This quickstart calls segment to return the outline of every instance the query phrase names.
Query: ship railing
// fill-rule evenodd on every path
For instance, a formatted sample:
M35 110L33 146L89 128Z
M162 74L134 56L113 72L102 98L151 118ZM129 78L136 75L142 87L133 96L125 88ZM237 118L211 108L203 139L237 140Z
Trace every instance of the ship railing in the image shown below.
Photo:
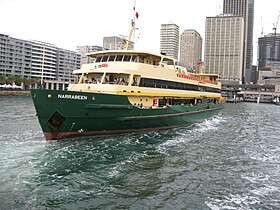
M181 74L177 74L177 77L183 78L191 80L195 80L196 81L208 83L213 84L218 84L215 82L210 80L204 79L200 79L200 78L188 75Z

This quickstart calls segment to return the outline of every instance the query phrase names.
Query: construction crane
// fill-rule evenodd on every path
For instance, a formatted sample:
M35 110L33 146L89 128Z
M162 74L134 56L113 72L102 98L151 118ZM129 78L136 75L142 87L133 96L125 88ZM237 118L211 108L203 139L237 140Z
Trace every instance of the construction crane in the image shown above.
M275 62L277 58L276 57L276 35L277 27L280 15L280 10L276 21L273 25L274 27L273 26L274 33L273 48L273 57L272 57Z

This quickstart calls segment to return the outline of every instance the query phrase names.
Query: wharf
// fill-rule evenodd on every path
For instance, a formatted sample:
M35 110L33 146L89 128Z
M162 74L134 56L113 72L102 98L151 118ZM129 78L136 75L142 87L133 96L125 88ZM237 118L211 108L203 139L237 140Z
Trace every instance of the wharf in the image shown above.
M275 98L280 96L280 93L267 91L241 91L237 94L241 97L242 97L244 102L252 102L269 103L274 103L273 101Z
M224 85L222 89L222 96L226 98L226 102L232 103L243 102L247 102L266 103L274 103L275 98L280 97L280 86L278 85Z
M271 92L267 92L249 91L239 91L235 96L235 97L226 98L226 102L231 103L246 102L265 103L274 103L275 98L280 97L280 93Z
M28 96L32 95L30 93L30 91L5 91L1 90L0 92L0 96Z

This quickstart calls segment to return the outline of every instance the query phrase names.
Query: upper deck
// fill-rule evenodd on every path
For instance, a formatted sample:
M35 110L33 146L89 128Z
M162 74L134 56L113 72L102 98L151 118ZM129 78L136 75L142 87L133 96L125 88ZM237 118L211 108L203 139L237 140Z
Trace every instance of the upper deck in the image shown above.
M84 64L81 69L73 71L78 76L76 85L71 85L70 89L87 90L97 90L102 92L106 91L110 92L127 91L143 92L147 88L160 88L156 91L165 91L168 89L182 89L192 89L190 90L201 89L206 90L206 88L210 88L212 90L221 88L216 80L218 75L213 75L203 74L199 75L193 74L187 71L186 68L182 67L176 65L176 59L170 57L165 55L145 51L123 50L109 50L107 51L100 51L88 53L87 56L94 58L92 63Z
M146 51L123 50L109 50L107 51L101 51L93 52L86 54L86 55L90 57L95 58L95 63L104 62L132 62L149 64L154 65L159 65L163 63L166 63L170 65L174 65L175 67L176 59L171 58L171 57L160 54L153 53Z

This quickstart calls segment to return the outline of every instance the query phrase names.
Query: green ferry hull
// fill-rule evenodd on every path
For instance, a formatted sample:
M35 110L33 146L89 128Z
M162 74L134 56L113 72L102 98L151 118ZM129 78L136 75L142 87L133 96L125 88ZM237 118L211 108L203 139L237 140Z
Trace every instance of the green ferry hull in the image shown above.
M31 93L40 125L47 140L57 140L69 137L92 135L110 134L132 132L146 131L167 129L186 126L199 122L216 114L222 109L221 104L201 104L193 106L175 105L164 108L146 109L139 108L131 105L127 97L120 95L97 93L91 93L68 91L33 89Z

